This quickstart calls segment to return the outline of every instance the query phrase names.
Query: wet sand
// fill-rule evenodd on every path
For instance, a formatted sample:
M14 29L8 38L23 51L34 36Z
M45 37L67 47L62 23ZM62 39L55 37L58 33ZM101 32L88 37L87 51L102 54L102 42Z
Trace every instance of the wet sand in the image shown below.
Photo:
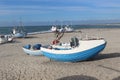
M51 44L52 40L54 39L54 35L53 33L49 33L32 35L28 35L28 37L26 38L16 39L15 42L11 43L1 44L0 47L0 80L120 80L120 29L83 29L81 30L76 32L70 33L65 33L62 39L61 38L61 42L69 42L71 37L75 36L79 38L79 39L87 36L84 35L87 35L93 37L103 37L107 41L107 45L105 49L98 55L92 59L87 61L83 61L75 63L68 63L53 61L51 61L47 58L43 56L31 56L27 55L23 52L22 47L23 46L27 44L32 44L41 43L42 45Z

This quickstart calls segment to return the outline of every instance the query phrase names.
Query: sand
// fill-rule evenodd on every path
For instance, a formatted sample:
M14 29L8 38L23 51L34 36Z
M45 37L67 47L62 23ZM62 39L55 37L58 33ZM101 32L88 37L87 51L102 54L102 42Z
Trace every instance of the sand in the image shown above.
M120 29L81 29L82 33L78 32L70 33L65 33L64 37L61 40L61 42L69 42L71 37L76 36L80 39L81 37L85 37L85 35L91 36L93 37L97 36L98 37L103 37L107 41L107 45L105 49L98 55L92 59L88 61L83 61L75 63L68 63L53 61L51 61L47 58L43 56L33 56L27 55L23 52L22 47L23 46L27 44L33 44L40 43L43 45L50 44L53 39L54 39L54 35L53 33L49 33L32 35L28 35L28 37L24 39L25 38L19 39L15 39L15 42L11 43L1 44L0 47L0 80L120 80Z

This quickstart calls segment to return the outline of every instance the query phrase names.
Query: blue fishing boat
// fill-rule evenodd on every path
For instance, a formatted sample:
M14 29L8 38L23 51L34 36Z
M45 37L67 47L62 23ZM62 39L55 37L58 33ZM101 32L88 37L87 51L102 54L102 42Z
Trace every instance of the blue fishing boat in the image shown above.
M41 51L43 55L53 60L65 62L76 62L80 61L87 60L93 57L103 50L104 49L106 45L106 41L104 39L100 39L98 40L75 40L78 42L71 42L71 48L67 49L53 48L49 49L45 47L41 47Z
M32 46L29 44L24 46L23 47L23 51L28 55L38 56L42 55L40 48L41 48L41 44L36 44Z

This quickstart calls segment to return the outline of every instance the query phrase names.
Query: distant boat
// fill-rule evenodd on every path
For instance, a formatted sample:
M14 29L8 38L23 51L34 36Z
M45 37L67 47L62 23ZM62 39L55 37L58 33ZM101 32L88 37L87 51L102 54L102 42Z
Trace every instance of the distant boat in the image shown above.
M27 35L27 33L24 29L22 25L22 22L20 20L20 26L18 27L14 27L12 30L12 36L15 38L25 38Z
M65 28L65 32L73 32L75 30L72 28L68 25L67 25L63 28Z
M13 41L13 37L10 35L0 35L0 44L4 43L11 42Z
M62 31L69 32L73 32L74 30L74 29L67 25L65 27L57 28L57 26L52 26L50 30L53 32L57 32L55 31L62 32Z
M58 31L60 30L55 26L52 26L50 30L53 32Z
M12 36L15 38L25 38L27 36L27 32L24 31L19 29L13 28L12 32Z
M65 48L65 47L61 49L61 47L60 49L58 45L58 48L54 48L56 47L50 49L42 47L41 46L41 51L43 55L53 60L65 62L76 62L90 59L90 58L95 56L96 55L104 49L106 45L106 41L104 39L94 40L78 40L78 42L75 38L76 41L71 43L70 46L71 44L71 48Z

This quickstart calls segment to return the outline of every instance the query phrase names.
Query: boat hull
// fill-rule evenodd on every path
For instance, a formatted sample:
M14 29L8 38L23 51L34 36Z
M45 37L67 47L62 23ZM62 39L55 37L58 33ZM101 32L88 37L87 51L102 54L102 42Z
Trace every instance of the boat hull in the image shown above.
M106 44L106 41L105 43L92 48L82 51L72 53L68 54L69 53L64 53L64 50L62 54L56 53L57 54L48 51L46 51L43 49L44 50L41 49L42 52L44 56L48 57L49 58L57 61L68 62L76 62L80 61L87 60L92 57L93 57L103 50L105 48Z
M5 39L0 38L0 44L5 43L8 41Z
M0 37L0 44L4 43L11 42L13 41L13 37L10 35L2 35L4 36Z
M43 55L42 54L41 50L35 50L27 49L23 47L23 51L28 55L37 56Z
M12 35L14 36L12 37L18 38L22 38L26 37L26 34L24 33L17 33Z

